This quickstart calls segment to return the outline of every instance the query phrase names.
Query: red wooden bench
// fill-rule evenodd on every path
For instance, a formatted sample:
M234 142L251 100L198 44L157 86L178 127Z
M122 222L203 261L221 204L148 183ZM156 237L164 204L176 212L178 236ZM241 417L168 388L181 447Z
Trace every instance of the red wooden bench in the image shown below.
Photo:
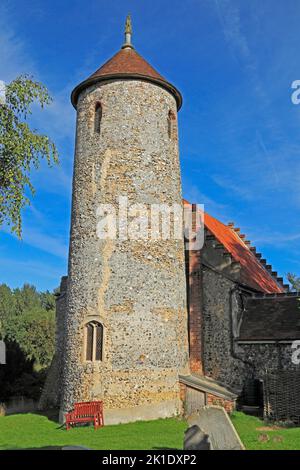
M69 430L71 426L77 423L81 423L94 422L94 429L104 426L103 409L103 401L94 401L92 402L80 402L74 404L74 410L65 414L66 424L66 429Z

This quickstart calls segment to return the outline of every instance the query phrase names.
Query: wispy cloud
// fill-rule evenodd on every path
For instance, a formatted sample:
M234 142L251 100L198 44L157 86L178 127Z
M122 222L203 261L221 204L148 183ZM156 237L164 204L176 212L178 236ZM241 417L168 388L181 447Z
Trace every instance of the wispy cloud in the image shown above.
M24 273L24 282L29 279L25 276L32 275L37 276L40 278L44 278L52 280L58 283L60 278L62 274L61 269L57 269L53 267L49 266L49 263L45 263L33 261L31 259L27 260L21 261L12 257L7 258L3 257L0 257L0 264L3 271L4 269L11 270L16 270Z
M23 242L48 253L66 260L68 250L67 245L60 238L45 234L34 228L29 228L27 227L24 231L24 235Z
M272 173L273 173L274 179L274 180L277 185L280 184L280 179L277 170L275 166L274 161L271 156L269 151L267 150L266 145L259 131L257 131L257 137L259 145L262 150L264 156L265 156Z
M261 243L261 244L279 247L286 245L291 245L291 241L292 242L300 240L300 233L284 233L276 232L268 233L266 232L262 234L254 234L255 242Z
M56 236L52 236L48 234L43 232L34 226L30 227L27 223L23 230L23 234L22 241L18 242L21 244L25 244L38 249L44 252L65 260L67 258L68 250L67 244L65 242L62 237ZM3 231L12 237L18 238L13 234L6 228L4 228Z
M245 36L242 31L241 24L239 7L233 4L231 0L215 0L215 4L218 17L222 27L224 35L234 57L240 62L241 59L247 61L247 67L255 69L255 64L252 60L248 42Z
M34 114L34 123L37 124L39 128L46 132L51 136L55 136L56 141L64 141L65 139L69 139L73 140L75 133L75 123L76 113L70 102L70 88L67 86L54 94L50 89L50 93L53 98L53 102L48 106L43 109L35 107Z
M0 79L6 82L13 80L17 75L26 73L36 75L37 72L35 64L27 50L25 42L16 34L14 29L11 25L12 18L6 5L4 3L0 5L0 49L1 53L0 68Z
M255 95L259 104L260 108L263 108L265 112L270 105L270 99L260 78L256 56L251 50L247 36L242 27L241 4L238 5L231 0L215 0L216 9L223 31L227 44L237 62L238 62L241 68L245 70L249 78L249 89L251 89L251 93ZM273 118L272 114L268 114L267 118L271 127L278 128L277 124ZM242 111L247 113L247 110Z
M257 48L253 48L253 44L257 45L253 39L254 33L262 27L266 12L257 15L255 2L251 3L252 7L246 8L244 3L233 0L215 0L213 4L229 50L247 78L247 93L251 99L241 99L240 104L234 92L232 96L234 104L233 108L228 113L228 100L224 98L224 106L217 102L218 112L218 131L230 153L226 150L221 174L215 173L213 178L214 182L238 197L249 201L257 199L270 203L273 198L273 204L281 203L274 196L275 191L285 196L289 193L289 203L299 210L300 204L300 147L298 137L299 117L290 103L289 94L289 83L282 81L278 68L276 58L269 56L267 64L258 62L260 55ZM288 119L288 108L281 113L278 109L278 104L284 95L291 112ZM292 57L287 57L281 68L286 70L290 68L290 63L296 60ZM235 93L243 93L244 86ZM294 136L290 133L293 128Z
M227 213L227 209L228 209L226 205L214 200L199 190L198 186L189 183L184 181L183 185L184 189L183 197L191 203L200 204L204 204L204 210L210 212L214 215L221 218L223 221Z
M215 183L222 188L229 192L233 193L238 196L245 200L249 200L250 201L255 199L255 195L251 188L251 187L240 182L237 182L236 178L222 175L213 175L212 178Z
M14 79L19 75L24 74L32 75L34 79L43 81L38 66L33 59L26 41L16 34L13 24L13 17L6 5L2 4L0 8L0 79L7 83ZM72 88L72 84L68 83L61 89L54 92L50 90L53 100L52 104L42 110L36 105L32 121L38 129L47 132L48 135L55 136L56 141L62 140L68 138L73 139L76 115L70 101L70 91Z
M76 114L69 100L71 85L70 83L54 93L50 90L53 101L50 106L44 108L43 110L36 105L32 116L29 123L40 132L47 134L55 142L58 147L60 158L60 166L53 168L49 168L46 164L42 164L37 173L33 168L32 174L33 182L38 191L40 187L45 191L52 193L59 194L69 199L70 193L72 174L73 143L75 132L75 122ZM8 83L21 74L28 74L33 75L34 79L46 82L40 74L38 65L34 61L30 52L30 48L24 39L15 32L14 20L15 18L9 2L5 2L0 5L0 79Z

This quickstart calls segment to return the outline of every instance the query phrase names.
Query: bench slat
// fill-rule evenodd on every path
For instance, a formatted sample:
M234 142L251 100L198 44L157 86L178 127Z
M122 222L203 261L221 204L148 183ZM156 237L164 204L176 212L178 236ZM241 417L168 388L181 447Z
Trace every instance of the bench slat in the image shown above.
M103 401L97 401L95 402L79 402L74 404L74 410L71 412L66 414L66 423L67 431L70 427L70 424L74 424L78 422L94 422L95 429L104 426L103 409Z

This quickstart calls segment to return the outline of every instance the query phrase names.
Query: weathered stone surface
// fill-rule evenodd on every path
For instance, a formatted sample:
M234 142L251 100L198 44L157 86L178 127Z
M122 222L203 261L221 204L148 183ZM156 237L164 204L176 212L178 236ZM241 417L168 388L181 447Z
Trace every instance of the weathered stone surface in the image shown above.
M96 210L100 203L110 203L116 208L119 196L128 196L129 204L136 203L150 204L154 203L181 204L181 186L178 153L177 127L171 139L168 133L168 116L170 109L176 115L176 101L170 93L157 85L136 80L116 80L89 87L80 94L77 109L77 130L73 190L72 217L66 314L64 324L62 410L69 410L75 401L103 399L105 410L140 409L139 416L143 417L143 407L155 406L160 416L166 414L162 406L165 402L168 416L181 413L178 373L188 373L188 351L186 295L183 242L174 240L100 240L96 234L97 219ZM83 330L85 323L95 319L104 325L103 361L91 363L84 360L83 349ZM94 132L93 120L96 101L101 101L103 113L100 135Z
M224 408L215 406L207 406L202 408L199 412L189 417L188 422L191 426L197 425L202 431L208 435L211 446L211 450L244 450L244 446L239 437Z
M284 370L296 371L300 368L299 364L293 364L292 359L292 354L294 350L291 347L291 343L264 343L258 344L252 343L254 344L236 344L235 349L238 353L247 363L252 365L253 374L256 379L263 379L267 370L269 372Z
M233 317L239 309L238 303L235 304L233 296L236 284L208 267L203 270L203 321L204 329L203 329L205 348L204 349L204 367L206 375L214 379L237 392L242 390L244 381L248 375L252 375L252 370L243 362L239 356L234 354L232 328L232 321Z
M243 296L246 295L237 283L208 267L203 268L203 310L204 360L205 374L241 394L247 379L263 379L266 371L285 370L299 370L299 365L292 363L292 352L291 343L270 342L260 343L239 343L239 327L242 318L244 306Z
M193 425L185 431L184 442L184 450L210 450L210 447L209 436L202 431L197 425Z

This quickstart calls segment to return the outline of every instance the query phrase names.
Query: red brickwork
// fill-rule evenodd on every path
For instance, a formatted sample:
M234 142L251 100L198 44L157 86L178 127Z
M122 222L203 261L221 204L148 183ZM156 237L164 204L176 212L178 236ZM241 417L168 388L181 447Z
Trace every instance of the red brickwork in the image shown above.
M189 341L190 363L190 369L192 373L197 373L204 374L203 365L202 350L203 346L202 333L202 285L201 262L201 257L200 250L191 251L186 251L187 275L188 304L189 314ZM193 217L193 231L196 232L196 217ZM194 214L197 206L193 205L193 212Z
M226 411L226 412L230 413L234 411L235 407L235 402L233 401L227 400L223 398L218 397L212 394L207 394L206 397L206 402L208 406L211 405L219 406L223 407Z
M233 400L222 398L215 395L214 394L203 391L205 395L205 405L208 406L220 406L224 408L227 413L232 413L235 409L235 401ZM183 404L183 408L186 409L187 403L186 404L187 396L187 392L186 394L187 388L188 388L186 384L180 383L180 398ZM199 392L201 392L200 389Z

